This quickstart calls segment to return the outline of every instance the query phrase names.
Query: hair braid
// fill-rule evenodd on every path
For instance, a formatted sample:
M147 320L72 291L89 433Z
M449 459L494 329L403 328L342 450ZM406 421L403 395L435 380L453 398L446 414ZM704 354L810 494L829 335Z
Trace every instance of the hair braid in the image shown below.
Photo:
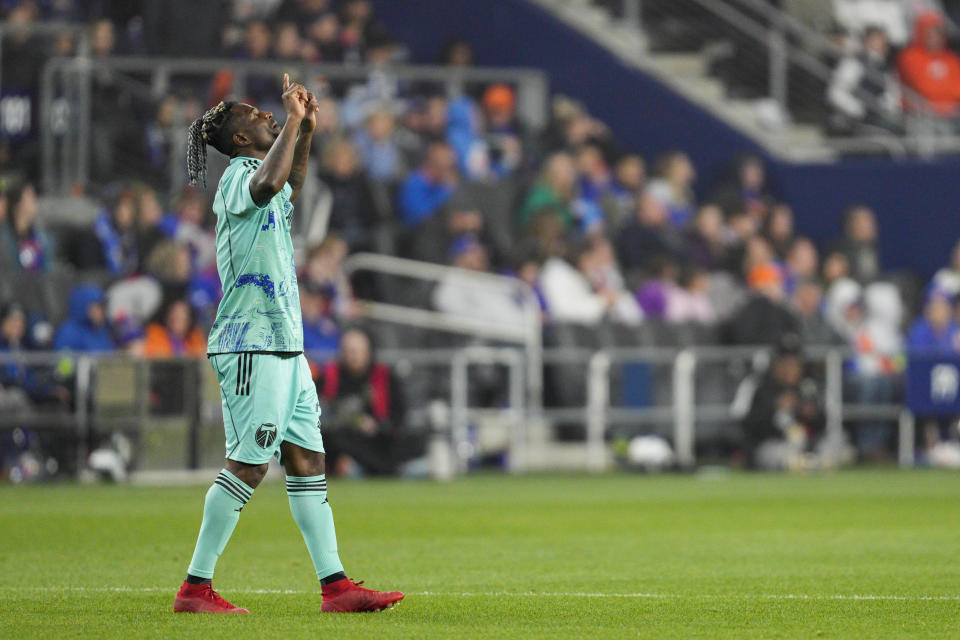
M187 168L190 186L197 186L206 187L206 174L207 154L205 144L202 135L202 119L197 119L188 127L187 158Z
M230 117L231 110L235 102L221 102L206 112L199 118L192 122L187 131L188 138L187 149L187 167L190 185L206 188L207 160L207 154L206 145L210 145L225 154L229 152L224 146L221 134Z

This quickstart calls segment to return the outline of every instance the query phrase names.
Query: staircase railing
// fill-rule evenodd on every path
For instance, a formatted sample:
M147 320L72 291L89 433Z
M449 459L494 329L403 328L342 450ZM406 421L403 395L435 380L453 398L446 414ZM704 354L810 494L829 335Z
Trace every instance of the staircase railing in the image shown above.
M764 52L765 60L753 61L767 66L765 89L767 96L775 102L783 114L790 114L791 98L806 90L794 77L798 71L806 74L825 87L830 85L834 71L831 63L840 60L845 53L838 44L788 13L761 0L621 0L620 14L625 24L648 30L655 28L644 16L669 11L673 15L683 15L683 4L690 8L690 13L708 14L710 25L706 27L718 34L734 32ZM942 122L924 98L906 86L901 91L909 112L903 119L903 132L877 130L854 136L826 135L823 143L840 154L884 152L894 156L914 154L927 157L940 153L960 151L960 136L944 132ZM876 96L857 91L856 96L873 112L884 112L883 104ZM821 95L803 96L810 102L826 102L826 92ZM702 47L704 42L690 42L691 46Z

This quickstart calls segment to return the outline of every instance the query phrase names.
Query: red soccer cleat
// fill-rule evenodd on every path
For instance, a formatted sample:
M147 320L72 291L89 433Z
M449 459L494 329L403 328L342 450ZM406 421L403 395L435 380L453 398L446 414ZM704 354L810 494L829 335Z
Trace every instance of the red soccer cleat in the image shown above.
M322 587L322 613L376 612L391 607L404 598L404 594L398 591L383 592L362 588L363 581L357 582L347 579L342 579Z
M236 607L221 597L212 587L210 583L198 585L184 582L176 596L174 603L174 612L202 613L225 614L250 614L247 609Z

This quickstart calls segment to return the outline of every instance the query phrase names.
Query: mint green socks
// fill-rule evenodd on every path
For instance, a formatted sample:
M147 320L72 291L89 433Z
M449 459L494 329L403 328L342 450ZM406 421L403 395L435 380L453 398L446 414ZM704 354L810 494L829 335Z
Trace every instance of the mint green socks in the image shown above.
M318 578L322 579L343 571L338 554L336 536L332 512L327 500L327 488L325 475L310 477L300 477L286 476L286 483L291 512L295 521L300 528L317 573Z
M197 543L188 572L190 578L213 579L215 565L237 524L241 510L252 495L254 490L224 468L220 473L206 495L203 518ZM324 474L313 477L297 477L287 476L286 481L291 511L294 519L301 531L320 580L344 571L339 559L332 511L326 499L327 489Z
M212 579L216 562L224 549L239 520L240 511L252 495L254 490L224 468L217 477L206 495L202 524L188 574L199 578Z

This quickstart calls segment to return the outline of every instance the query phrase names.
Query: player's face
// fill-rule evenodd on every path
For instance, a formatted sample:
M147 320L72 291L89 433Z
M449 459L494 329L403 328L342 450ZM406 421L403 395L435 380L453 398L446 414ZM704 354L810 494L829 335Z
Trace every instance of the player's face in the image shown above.
M265 150L269 149L280 133L281 127L270 111L263 111L249 104L240 104L235 107L239 112L235 115L240 118L237 133L242 134L254 148Z

